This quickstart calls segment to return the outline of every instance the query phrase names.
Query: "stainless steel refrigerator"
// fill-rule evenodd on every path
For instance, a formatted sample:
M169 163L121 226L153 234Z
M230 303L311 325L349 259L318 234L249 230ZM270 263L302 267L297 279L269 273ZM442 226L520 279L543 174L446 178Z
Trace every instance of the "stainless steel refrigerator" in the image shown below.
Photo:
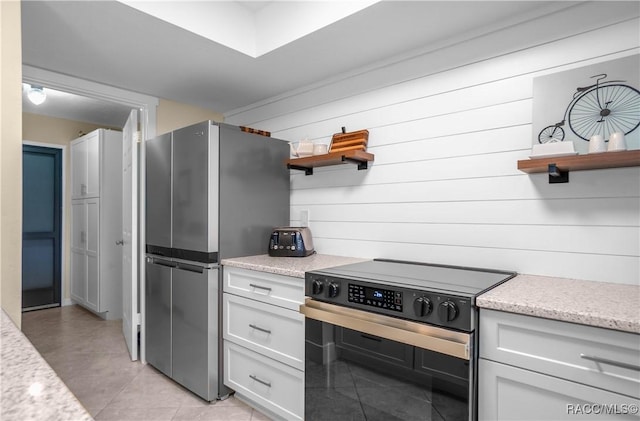
M221 299L222 291L219 264L221 259L266 253L272 228L289 224L289 173L284 162L289 156L289 146L285 141L243 131L239 127L206 121L165 134L146 142L146 227L145 340L147 362L204 399L212 401L229 393L222 383Z

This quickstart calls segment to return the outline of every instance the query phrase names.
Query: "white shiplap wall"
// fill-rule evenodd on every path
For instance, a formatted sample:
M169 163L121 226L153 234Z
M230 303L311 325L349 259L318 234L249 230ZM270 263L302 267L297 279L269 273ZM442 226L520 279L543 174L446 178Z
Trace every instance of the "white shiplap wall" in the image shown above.
M587 4L446 48L421 54L355 76L324 83L228 115L226 121L272 131L274 136L289 140L311 139L326 143L344 125L349 131L367 128L370 133L368 150L375 155L375 162L364 172L351 165L316 168L313 176L291 171L291 224L298 225L301 210L308 210L316 248L319 253L364 257L381 257L512 270L525 273L632 284L640 283L640 167L572 172L568 184L548 184L546 174L528 175L517 170L516 161L528 158L532 141L532 86L534 77L639 53L640 49L638 9L623 4L618 12L607 6ZM566 21L571 16L582 22L568 25L551 40L548 30L536 37L533 28ZM462 57L456 66L435 71L434 58L446 55ZM474 57L464 63L465 51ZM477 57L479 49L486 52L483 59ZM345 89L350 79L360 81ZM495 53L491 54L492 42L497 40ZM375 87L365 88L368 78Z

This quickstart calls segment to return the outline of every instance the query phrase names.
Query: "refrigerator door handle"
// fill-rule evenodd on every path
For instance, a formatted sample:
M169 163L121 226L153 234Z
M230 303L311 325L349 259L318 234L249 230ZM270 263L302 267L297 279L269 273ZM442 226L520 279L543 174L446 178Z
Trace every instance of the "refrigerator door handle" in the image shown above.
M185 270L188 271L202 274L206 268L201 266L193 265L182 263L177 263L177 269Z
M150 263L172 268L176 268L178 263L174 262L160 259L154 258L147 258Z

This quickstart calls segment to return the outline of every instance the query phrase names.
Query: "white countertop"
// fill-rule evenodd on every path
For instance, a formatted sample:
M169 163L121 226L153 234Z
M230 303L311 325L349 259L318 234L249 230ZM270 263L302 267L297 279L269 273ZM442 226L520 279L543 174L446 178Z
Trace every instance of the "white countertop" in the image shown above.
M224 266L229 266L271 273L304 279L306 271L316 270L336 266L338 266L370 260L370 259L317 254L306 257L272 257L266 254L253 256L224 259L220 262Z
M1 343L0 375L1 391L0 412L2 421L18 421L37 420L60 421L72 421L94 420L90 415L18 328L3 310L0 315L1 321Z
M531 275L523 275L517 276L477 298L476 303L478 307L594 326L635 333L640 333L640 286Z

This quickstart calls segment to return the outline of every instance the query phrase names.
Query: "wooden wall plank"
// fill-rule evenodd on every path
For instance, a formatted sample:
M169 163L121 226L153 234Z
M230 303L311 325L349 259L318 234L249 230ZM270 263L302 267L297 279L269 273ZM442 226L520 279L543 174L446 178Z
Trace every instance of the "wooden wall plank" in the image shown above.
M628 227L596 226L522 225L518 226L499 224L480 225L474 224L408 223L404 222L313 222L314 239L356 240L402 244L415 244L453 246L480 248L505 249L591 254L598 255L616 255L629 257L640 256L640 244L637 240L636 232ZM514 235L514 228L517 228L517 235ZM598 238L597 242L591 239Z
M297 226L300 221L300 211L307 209L310 213L312 230L316 221L325 222L365 222L378 223L388 222L458 224L483 224L569 226L602 226L625 227L632 231L640 226L640 212L636 212L640 207L640 198L590 198L543 200L538 199L497 201L467 201L372 203L295 205L291 207L291 222Z
M370 258L376 257L434 263L496 269L511 270L520 273L627 284L637 284L640 277L638 257L568 253L553 251L534 251L528 250L483 248L441 245L416 244L340 239L326 239L320 238L313 244L325 254Z
M340 171L322 172L322 168L316 170L312 177L325 180L325 186L316 188L305 188L301 186L291 191L291 205L301 205L319 203L341 204L346 203L383 203L404 202L510 200L535 199L543 198L547 200L553 199L598 197L603 198L630 197L638 197L640 171L639 167L570 172L570 183L560 184L549 184L547 174L520 174L509 176L458 179L422 180L404 183L396 182L395 178L387 181L383 184L367 184L368 176L375 167L366 171L357 171L353 165L344 165Z

